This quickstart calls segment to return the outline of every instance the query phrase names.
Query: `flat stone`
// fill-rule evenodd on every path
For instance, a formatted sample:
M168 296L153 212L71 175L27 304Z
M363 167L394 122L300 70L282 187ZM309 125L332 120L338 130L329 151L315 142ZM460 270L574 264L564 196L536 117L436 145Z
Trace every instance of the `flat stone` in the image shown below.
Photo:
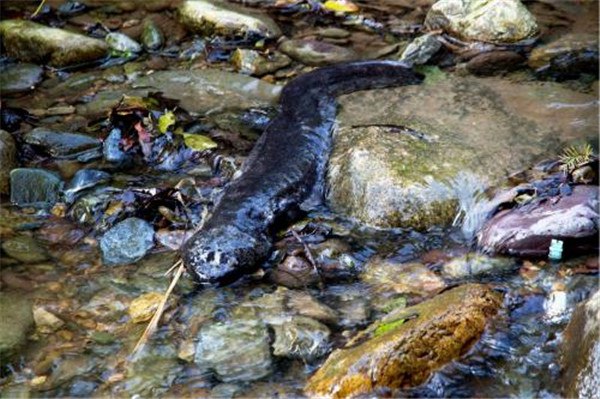
M307 40L295 39L285 41L280 44L279 50L293 59L304 64L312 66L321 66L354 60L359 56L351 49L324 42L313 40Z
M534 37L538 31L538 26L534 17L519 0L441 0L432 5L425 19L425 25L432 30L441 29L462 39L496 43L511 43Z
M503 274L517 269L515 262L509 258L498 257L494 258L476 253L471 253L464 256L452 259L443 265L442 271L445 277L456 279L460 279L485 276Z
M306 362L311 362L326 354L329 350L329 343L330 331L328 327L313 319L301 316L294 316L284 323L280 324L274 326L275 339L273 343L273 355L278 356L300 359Z
M524 64L525 58L520 54L510 51L492 51L477 55L467 62L466 69L472 74L484 76L489 76L511 71L518 69Z
M395 310L357 335L343 348L334 351L319 370L309 379L305 387L305 393L310 396L341 398L369 395L379 388L384 389L406 388L416 386L425 382L431 373L465 353L479 338L483 332L487 321L494 315L501 304L501 295L482 285L471 284L458 287L412 307Z
M442 43L436 38L436 35L430 34L426 34L414 39L405 49L400 57L400 60L410 65L419 65L424 64L430 60L440 49L442 47Z
M95 150L99 152L102 146L102 142L98 139L81 134L62 132L57 132L40 127L34 129L23 136L23 140L28 144L41 147L45 152L54 157L59 158L76 158L88 152Z
M26 168L18 168L12 170L10 174L11 184L11 202L16 205L23 207L30 206L44 208L48 208L54 205L58 200L63 183L57 175L44 169Z
M11 65L2 69L0 75L0 93L5 95L26 92L33 90L42 80L43 74L43 69L37 65L24 63L25 64L19 64Z
M180 100L180 106L190 112L205 113L219 111L245 109L255 107L262 107L276 104L281 90L280 86L270 84L255 78L239 74L212 69L204 70L182 71L159 71L147 76L139 78L134 82L133 87L139 90L143 88L147 91L161 91L167 97ZM197 100L202 97L202 101Z
M0 329L0 356L3 360L3 364L9 358L17 354L19 349L27 340L27 335L34 323L32 309L32 303L22 295L3 291L0 294L0 324L3 326Z
M251 10L218 0L185 0L179 9L180 22L193 32L199 33L205 36L217 35L226 36L252 36L270 38L276 38L281 35L281 31L275 22L268 17Z
M49 27L26 20L6 20L0 22L0 34L3 40L4 47L9 55L20 60L28 62L45 63L58 67L81 63L98 59L106 55L108 47L103 41L60 29Z
M2 249L7 255L24 263L38 263L49 259L47 251L32 237L24 235L21 235L2 241Z
M0 194L9 194L10 190L10 174L11 170L17 167L17 150L15 141L12 135L4 130L0 129Z
M153 239L154 235L154 231L151 225L142 219L134 218L128 218L117 224L105 233L100 240L100 247L102 252L103 260L106 265L114 265L134 263L139 260L153 247L154 243Z

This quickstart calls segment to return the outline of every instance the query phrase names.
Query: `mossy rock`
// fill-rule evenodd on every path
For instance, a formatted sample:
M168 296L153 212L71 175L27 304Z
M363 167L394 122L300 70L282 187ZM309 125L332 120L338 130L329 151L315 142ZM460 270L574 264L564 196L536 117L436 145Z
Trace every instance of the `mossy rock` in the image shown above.
M26 341L28 332L33 326L34 322L32 308L32 303L22 295L5 292L0 292L0 323L2 327L0 330L0 355L3 365L7 359L16 354L18 350Z
M384 388L396 389L416 386L425 382L432 372L465 353L481 336L488 320L494 315L501 304L502 296L485 285L471 284L458 287L412 307L395 310L357 335L346 346L333 352L322 367L310 378L305 388L305 393L310 396L345 397L367 394L377 388Z
M20 60L38 63L48 63L53 66L60 67L98 59L106 55L108 47L103 41L57 28L53 28L25 20L5 20L0 23L0 34L2 38L4 47L9 55Z

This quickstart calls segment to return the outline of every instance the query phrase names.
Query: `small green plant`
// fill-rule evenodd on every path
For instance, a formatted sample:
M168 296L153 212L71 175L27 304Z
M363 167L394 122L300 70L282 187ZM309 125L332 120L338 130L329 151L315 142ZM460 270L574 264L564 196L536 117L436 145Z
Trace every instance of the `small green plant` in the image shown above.
M593 154L593 150L592 146L588 144L585 144L581 146L572 146L565 149L559 159L562 164L560 169L568 173L569 173L581 166L591 161Z

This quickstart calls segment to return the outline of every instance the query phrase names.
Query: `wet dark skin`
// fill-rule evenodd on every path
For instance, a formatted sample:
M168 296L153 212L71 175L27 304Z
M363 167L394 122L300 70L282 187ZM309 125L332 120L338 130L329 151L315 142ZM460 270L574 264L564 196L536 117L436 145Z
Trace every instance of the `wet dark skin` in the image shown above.
M253 272L271 253L274 226L283 220L291 221L286 216L309 200L314 205L322 201L325 170L330 153L337 106L336 96L361 90L399 86L420 83L423 78L401 63L392 61L363 61L335 65L318 69L294 79L283 88L280 99L280 113L268 126L249 155L242 169L241 175L226 187L210 218L199 231L187 241L182 250L182 258L187 269L197 281L223 284L232 282L245 274Z

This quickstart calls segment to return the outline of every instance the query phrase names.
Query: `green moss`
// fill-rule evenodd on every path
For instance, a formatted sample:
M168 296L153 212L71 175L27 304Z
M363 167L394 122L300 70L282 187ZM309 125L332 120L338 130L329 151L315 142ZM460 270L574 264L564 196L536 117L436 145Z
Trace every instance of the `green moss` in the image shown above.
M373 333L375 337L377 337L397 328L397 327L402 325L405 321L405 319L400 319L391 322L382 324L377 327Z

